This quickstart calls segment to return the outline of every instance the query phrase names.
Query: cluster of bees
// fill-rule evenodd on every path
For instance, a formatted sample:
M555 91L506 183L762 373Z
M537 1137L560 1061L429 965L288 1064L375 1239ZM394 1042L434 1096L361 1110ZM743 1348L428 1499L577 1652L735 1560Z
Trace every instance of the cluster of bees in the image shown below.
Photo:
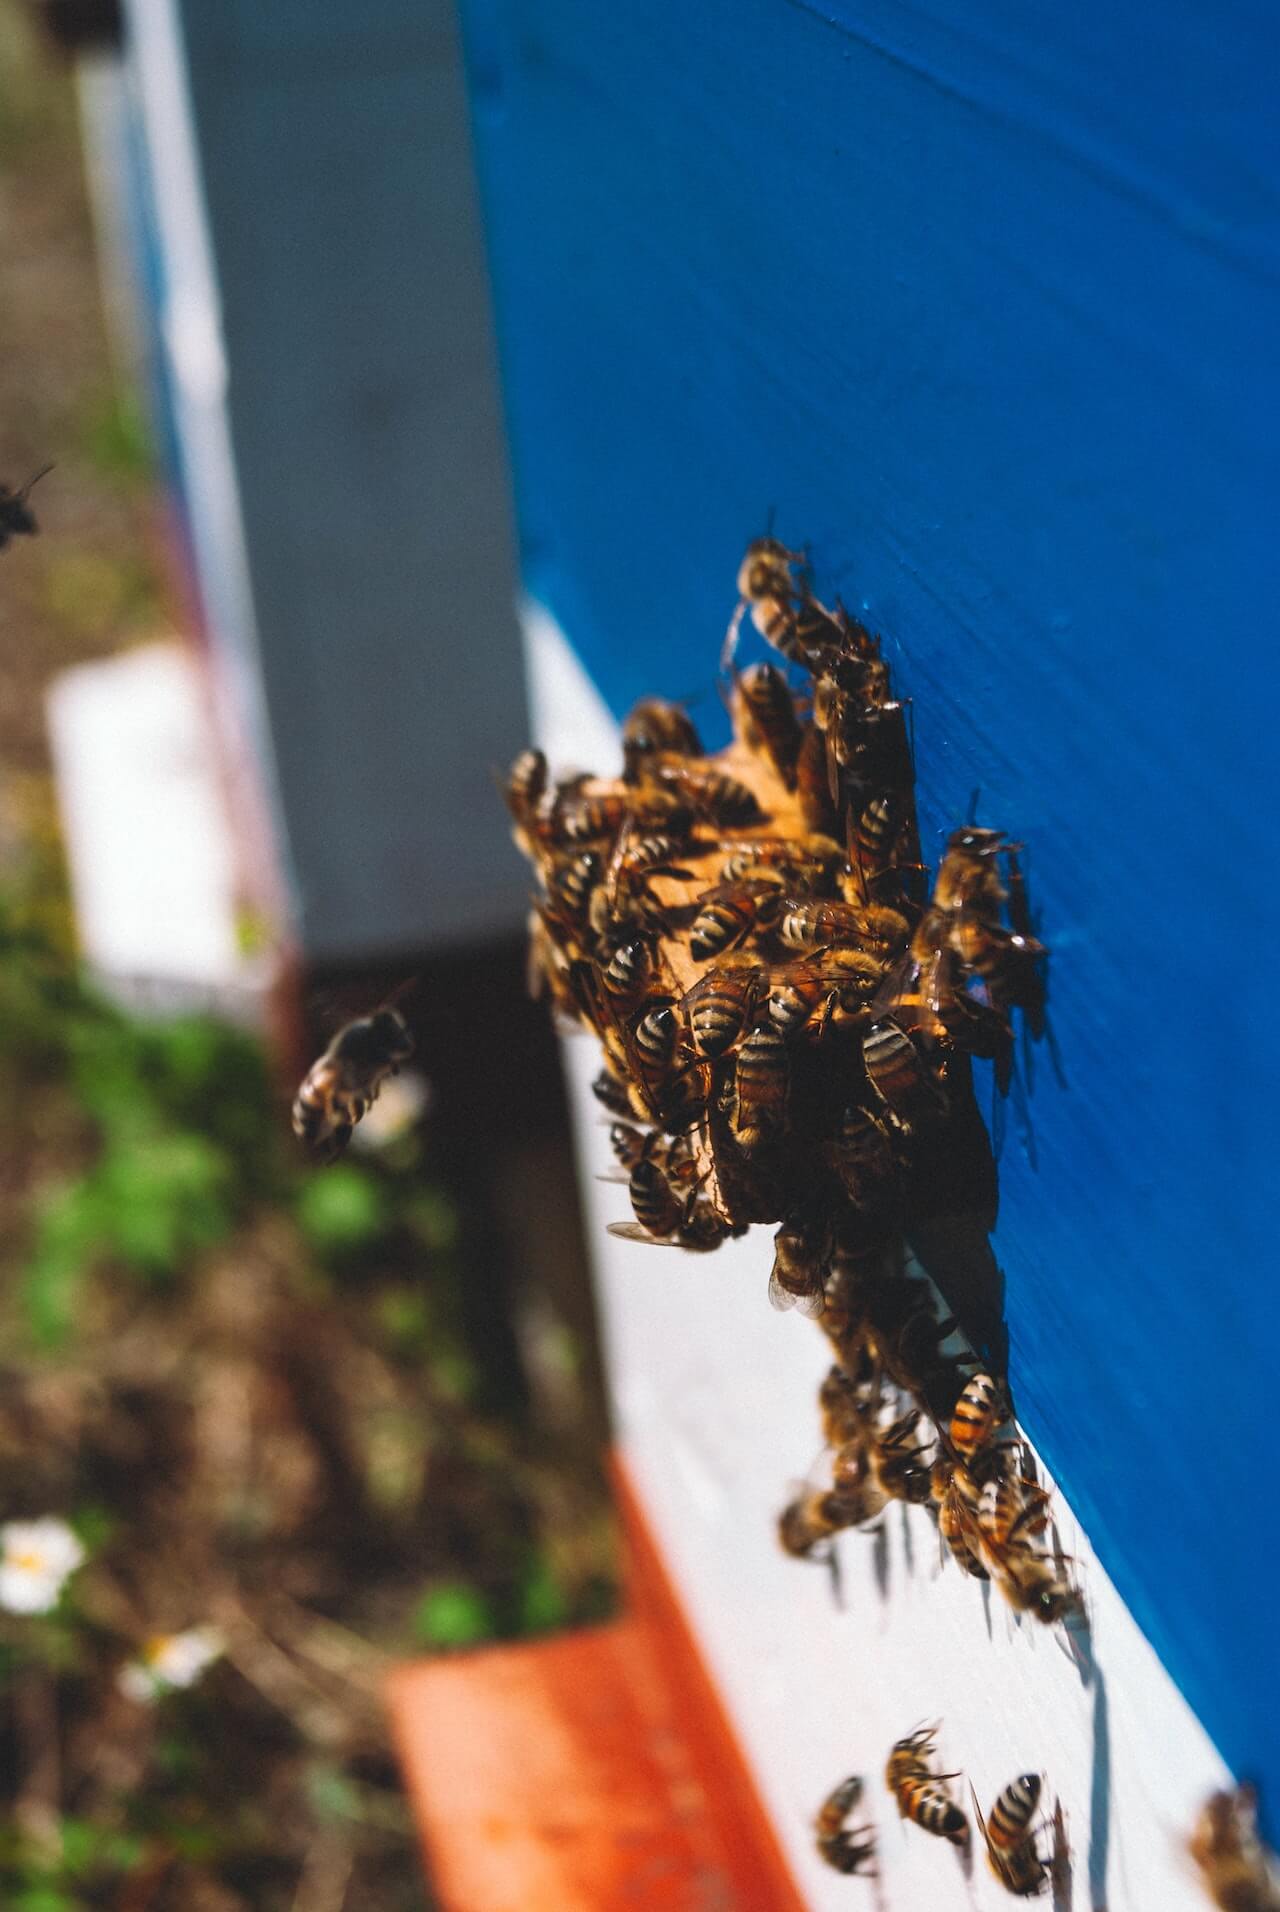
M819 603L800 554L769 538L748 546L723 657L735 742L709 758L685 709L645 699L624 722L622 776L552 779L540 751L522 753L505 787L516 837L538 876L530 933L532 977L565 1016L594 1030L605 1056L595 1092L616 1119L610 1138L628 1182L633 1218L613 1231L636 1240L707 1251L754 1223L777 1223L769 1298L817 1318L837 1357L818 1402L833 1459L831 1486L807 1491L782 1514L779 1536L789 1553L809 1556L841 1529L874 1519L893 1497L931 1508L950 1552L969 1574L991 1579L1016 1607L1049 1622L1077 1610L1078 1596L1045 1547L1047 1501L1026 1455L1001 1428L1007 1412L996 1382L950 1351L931 1283L908 1273L903 1245L915 1173L946 1150L949 1127L971 1106L970 1058L991 1058L1001 1099L1020 1084L1014 1024L1030 1043L1047 1036L1045 946L1037 939L1018 844L972 822L951 834L931 889L920 851L908 720L877 638L844 610ZM783 662L737 666L738 638L746 615Z
M1050 1524L1048 1492L1039 1485L1031 1451L1004 1427L1008 1408L996 1380L981 1370L965 1379L948 1417L931 1426L921 1402L952 1384L961 1359L943 1353L941 1343L956 1326L931 1312L927 1283L899 1275L882 1285L874 1303L875 1322L858 1318L852 1335L841 1334L834 1319L826 1324L842 1355L821 1384L818 1399L825 1440L831 1455L831 1486L805 1488L779 1516L779 1538L786 1552L801 1558L821 1557L836 1533L877 1519L892 1499L926 1507L936 1519L941 1540L965 1574L993 1582L1012 1607L1044 1622L1083 1617L1083 1605L1059 1551L1044 1544ZM902 1301L920 1290L916 1308L903 1319ZM884 1331L895 1324L883 1305L887 1295L894 1305L899 1332ZM923 1364L920 1350L927 1349L933 1359Z
M817 1320L836 1355L818 1402L831 1461L829 1486L807 1487L780 1515L779 1538L792 1556L822 1557L839 1531L873 1521L894 1498L929 1509L952 1556L968 1575L992 1581L1013 1606L1049 1624L1082 1611L1064 1560L1047 1546L1048 1502L995 1379L965 1355L928 1279L909 1271L904 1244L916 1176L947 1153L949 1135L972 1111L971 1058L991 1059L998 1099L1020 1091L1034 1042L1047 1037L1045 945L1037 938L1019 844L972 821L951 833L932 885L920 851L907 706L896 697L879 640L845 610L818 602L802 555L769 538L747 547L722 660L735 739L711 758L683 707L645 699L623 723L621 776L552 778L539 750L522 752L505 785L516 841L535 869L530 978L564 1017L595 1032L605 1061L594 1091L615 1119L610 1139L628 1183L633 1219L611 1226L628 1239L706 1252L755 1223L777 1224L768 1296ZM1045 1874L1027 1829L1038 1785L1020 1781L996 1802L987 1836L997 1874L1014 1892L1040 1890ZM895 1747L889 1782L909 1815L952 1838L968 1824L927 1771L928 1736ZM840 1871L856 1870L867 1841L845 1825L858 1791L846 1781L819 1815L819 1849ZM738 668L738 642L746 617L781 660Z
M986 1820L973 1793L975 1812L993 1875L1015 1896L1036 1896L1046 1888L1055 1862L1040 1855L1035 1817L1042 1789L1040 1774L1021 1774L998 1795ZM902 1817L968 1853L971 1826L965 1813L949 1792L948 1782L959 1775L938 1773L932 1767L936 1726L920 1728L895 1743L885 1766L885 1783ZM852 1775L833 1790L815 1815L816 1850L832 1868L849 1875L872 1873L876 1847L875 1832L867 1825L852 1827L848 1824L862 1797L863 1781ZM1055 1822L1061 1826L1060 1809Z
M768 538L748 546L724 654L735 741L713 759L683 707L645 699L624 722L622 776L552 778L540 751L522 752L505 785L516 840L536 869L529 973L562 1015L596 1033L605 1064L593 1088L613 1120L609 1138L628 1185L633 1219L611 1227L624 1238L705 1253L757 1223L777 1224L768 1296L817 1320L836 1357L817 1397L831 1480L800 1492L778 1519L781 1545L796 1558L830 1558L835 1535L876 1520L894 1499L927 1509L952 1560L1043 1624L1083 1618L1083 1604L1051 1532L1049 1501L999 1382L968 1351L929 1280L911 1269L904 1246L917 1177L941 1161L972 1108L970 1058L991 1059L997 1096L1018 1095L1039 1039L1056 1055L1046 1013L1047 952L1037 936L1017 843L972 821L950 835L932 886L920 853L906 707L894 695L879 641L843 609L818 603L801 555ZM305 1077L293 1105L293 1128L323 1162L336 1160L383 1084L412 1054L412 1036L392 1000L341 1029ZM1226 1912L1280 1912L1280 1878L1257 1834L1252 1791L1244 1786L1207 1802L1188 1846L1211 1898ZM976 1817L993 1875L1014 1896L1039 1895L1067 1854L1060 1806L1051 1860L1039 1851L1041 1776L1023 1773ZM968 1852L970 1821L933 1765L936 1726L896 1742L884 1779L904 1818ZM816 1849L841 1874L874 1869L874 1830L853 1824L864 1782L851 1776L833 1790L815 1816ZM768 662L738 669L737 639L747 614L793 675ZM0 496L4 535L25 528L27 488Z

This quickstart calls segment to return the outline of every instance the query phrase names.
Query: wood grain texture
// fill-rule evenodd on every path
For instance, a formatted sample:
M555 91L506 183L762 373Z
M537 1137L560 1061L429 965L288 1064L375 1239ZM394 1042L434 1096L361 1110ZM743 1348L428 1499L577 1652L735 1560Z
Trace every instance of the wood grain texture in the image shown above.
M641 693L706 694L693 713L704 724L740 548L774 507L780 535L810 542L820 596L838 593L886 637L900 691L914 698L922 827L941 832L982 786L982 819L1025 838L1053 965L1053 1013L1072 1087L1036 1083L1039 1174L1005 1150L1001 1231L1017 1408L1131 1608L1231 1764L1280 1796L1280 1663L1258 1577L1278 1510L1272 1389L1278 1327L1269 1172L1280 1056L1274 1017L1235 982L1274 946L1272 632L1280 589L1276 361L1280 284L1271 18L1239 0L1210 16L1182 0L1154 15L1135 3L1033 18L998 0L928 12L888 3L587 6L577 0L463 0L527 586L555 612L615 714Z

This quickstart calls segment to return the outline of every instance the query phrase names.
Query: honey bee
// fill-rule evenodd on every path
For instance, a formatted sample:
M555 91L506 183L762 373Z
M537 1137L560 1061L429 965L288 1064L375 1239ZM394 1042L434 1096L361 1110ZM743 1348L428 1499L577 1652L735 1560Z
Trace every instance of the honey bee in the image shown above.
M869 1452L870 1467L877 1485L884 1496L918 1505L926 1504L930 1498L930 1470L921 1460L927 1448L916 1438L920 1430L921 1410L912 1408L892 1422L887 1428L873 1427Z
M946 912L975 906L991 918L996 918L1005 896L999 873L999 855L1009 846L1006 833L969 824L950 834L934 886L934 904Z
M810 833L797 839L759 837L736 843L725 841L720 847L731 852L720 871L721 881L734 882L774 871L798 880L807 886L824 887L832 868L841 862L844 852L834 839L820 833Z
M753 1015L768 985L767 970L749 960L737 964L724 959L705 974L686 994L681 1006L688 1023L694 1048L702 1055L713 1058L723 1055L738 1038Z
M621 787L599 788L589 792L584 786L590 779L575 779L568 783L545 790L535 806L534 821L536 835L550 846L580 846L613 839L627 820L629 808L628 798Z
M828 787L825 746L821 733L810 725L805 730L796 762L796 796L801 815L808 830L814 833L828 834L838 826L837 806L832 802Z
M636 1021L633 1033L636 1058L646 1085L651 1087L661 1083L671 1069L680 1033L680 1026L670 1002L666 1000L652 1004Z
M742 732L748 743L766 753L787 789L794 790L796 786L796 764L804 733L797 715L793 696L782 673L768 663L760 663L741 673L736 682Z
M765 819L755 795L740 781L705 762L658 752L646 761L645 776L665 787L666 793L712 824L723 830L747 828L762 823Z
M51 464L40 469L18 490L13 490L0 481L0 550L4 549L11 539L18 535L36 535L39 527L27 501L32 488L55 467Z
M385 1005L366 1017L355 1019L341 1028L304 1078L292 1105L292 1125L295 1133L321 1162L332 1163L343 1153L356 1126L377 1097L386 1078L397 1073L414 1052L414 1039L398 1010Z
M828 871L845 855L834 838L811 832L810 836L790 837L723 837L719 850L729 852L718 873L723 883L736 883L749 873L775 869L783 874L824 881Z
M869 895L875 883L895 868L900 836L907 822L905 805L901 794L893 790L874 794L852 817L851 837L853 868L863 900Z
M630 1172L643 1159L651 1160L661 1172L674 1192L687 1191L696 1186L700 1180L696 1159L687 1136L669 1136L652 1131L643 1131L627 1123L613 1124L609 1132L610 1143L622 1168Z
M878 654L860 659L847 655L832 659L814 682L813 724L824 734L829 793L833 802L839 803L845 783L864 798L874 790L894 790L906 798L912 785L912 769L905 720L905 706L891 696L888 667Z
M628 898L647 878L662 875L685 880L691 879L691 873L678 867L685 842L681 836L670 832L637 833L628 822L620 832L603 879L599 919L592 922L598 934L605 934L611 921L625 913Z
M647 1152L632 1166L629 1183L629 1194L636 1222L646 1235L656 1238L665 1238L673 1234L685 1218L685 1207L674 1191L661 1167ZM610 1232L621 1234L627 1230L627 1224L610 1224Z
M821 1219L809 1212L787 1217L774 1237L775 1256L770 1276L768 1293L771 1305L781 1312L795 1307L800 1313L815 1316L821 1313L824 1300L826 1272L826 1228Z
M602 865L597 852L588 849L567 860L551 883L551 895L554 909L571 929L580 931L587 925L593 897L602 880Z
M816 963L793 962L771 986L768 998L768 1014L771 1022L783 1036L789 1038L797 1034L820 1009L824 1010L833 995L822 968Z
M1190 1854L1200 1871L1207 1892L1222 1912L1280 1912L1280 1871L1258 1834L1256 1816L1256 1793L1253 1785L1243 1784L1231 1791L1216 1791L1203 1806L1188 1844Z
M1039 1774L1023 1774L1008 1785L993 1803L989 1822L984 1820L975 1790L971 1787L979 1829L985 1843L990 1867L996 1878L1014 1896L1035 1896L1043 1891L1049 1879L1049 1870L1038 1854L1032 1822L1040 1796L1042 1782Z
M639 1158L631 1169L628 1189L636 1221L608 1223L608 1232L616 1237L646 1245L671 1245L695 1252L707 1252L718 1248L726 1238L746 1231L731 1225L713 1209L710 1203L697 1197L698 1180L696 1171L688 1189L680 1193L672 1184L673 1172L687 1179L686 1170L659 1144Z
M985 982L995 1007L1026 1009L1039 1025L1042 1017L1044 988L1041 970L1047 953L1042 943L1018 936L969 906L953 913L949 927L949 944L962 964Z
M795 1558L811 1558L819 1547L850 1527L862 1524L882 1510L883 1501L868 1492L863 1483L827 1489L807 1489L788 1504L779 1517L778 1534L783 1550Z
M947 1110L946 1091L926 1065L908 1036L891 1019L874 1023L862 1039L863 1058L868 1080L895 1125L907 1136L939 1120Z
M859 1875L875 1856L876 1842L874 1830L868 1826L849 1828L847 1822L862 1796L863 1782L859 1776L851 1776L834 1789L823 1802L815 1818L815 1842L819 1854L828 1865L846 1875Z
M609 1111L627 1118L637 1115L662 1127L681 1128L696 1121L708 1085L695 1070L677 1068L680 1027L671 998L649 994L653 965L647 943L624 944L604 971L585 958L568 964L568 986L575 1011L597 1033L605 1050L606 1070L592 1087ZM648 1001L633 1030L626 1018Z
M812 670L830 654L839 652L847 639L838 618L815 601L809 590L804 557L771 538L762 538L749 544L738 574L739 603L729 629L722 661L731 661L743 612L749 608L752 621L762 637L790 661Z
M1070 1581L1059 1558L1050 1559L1027 1543L1000 1545L977 1527L978 1551L1006 1601L1018 1611L1028 1612L1046 1626L1069 1618L1083 1618L1085 1609L1079 1590Z
M704 754L698 732L682 706L653 698L638 702L623 723L622 734L625 781L637 783L643 774L648 759L659 753L698 757Z
M683 1029L671 999L654 997L629 1033L624 1024L620 1032L636 1088L641 1098L647 1118L668 1129L683 1132L696 1123L710 1086L707 1065L693 1063L681 1046Z
M646 1133L623 1120L610 1126L609 1141L617 1159L623 1168L629 1171L649 1153L655 1138L652 1131Z
M840 1363L833 1364L820 1386L818 1400L826 1444L836 1450L861 1438L871 1406L868 1391L874 1380L874 1369L869 1363L865 1348L858 1351L862 1358L859 1372L855 1373Z
M530 821L547 787L548 769L546 757L541 750L529 748L523 751L516 758L509 773L505 793L508 806L518 822Z
M931 1472L930 1489L937 1511L939 1534L955 1561L966 1575L987 1581L990 1576L977 1551L977 1532L974 1517L966 1502L963 1486L963 1471L939 1456Z
M783 1035L791 1039L813 1022L821 1036L831 1024L864 1014L883 979L884 969L880 959L851 948L832 948L821 953L817 960L792 962L772 985L768 1003L769 1018Z
M600 972L600 981L612 1007L618 1015L635 1009L644 998L650 986L653 974L653 955L648 943L641 939L621 944Z
M914 1734L895 1743L886 1766L885 1776L888 1789L894 1796L901 1816L963 1848L969 1844L969 1824L963 1811L948 1795L944 1782L958 1775L932 1773L928 1763L934 1749L935 1727L920 1728Z
M829 1158L848 1200L858 1209L881 1207L892 1193L896 1181L897 1162L886 1128L858 1102L851 1102L845 1107L828 1148Z
M740 1146L750 1154L785 1127L791 1083L791 1063L785 1038L775 1027L764 1025L748 1034L737 1051L731 1126Z
M990 1443L996 1428L1005 1417L1005 1409L997 1383L988 1373L977 1373L968 1381L955 1404L948 1430L951 1446L967 1466Z
M704 962L741 944L758 927L767 924L776 913L785 897L778 877L719 885L698 898L699 912L690 930L689 950L695 961Z
M596 1098L609 1113L624 1118L630 1118L634 1113L626 1081L620 1080L606 1065L591 1082L591 1089Z
M782 942L788 947L807 952L834 946L852 946L871 953L900 951L906 948L911 932L906 918L899 912L887 907L816 899L795 904L782 914L779 931Z
M995 1546L1003 1550L1029 1545L1044 1532L1048 1525L1049 1494L1034 1483L999 1470L983 1486L977 1514L979 1527L984 1537Z
M719 1247L725 1239L741 1237L746 1231L746 1224L730 1223L707 1200L700 1198L693 1203L685 1220L677 1231L676 1244L687 1251L698 1252L710 1252Z

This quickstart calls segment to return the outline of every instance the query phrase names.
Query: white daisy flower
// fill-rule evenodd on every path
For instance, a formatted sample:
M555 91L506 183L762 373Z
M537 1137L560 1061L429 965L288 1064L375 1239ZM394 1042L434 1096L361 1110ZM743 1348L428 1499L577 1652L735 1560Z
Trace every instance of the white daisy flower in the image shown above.
M32 1521L15 1521L0 1525L0 1608L18 1614L47 1613L55 1608L66 1580L85 1561L85 1550L68 1523L56 1517L48 1516Z
M225 1641L216 1628L206 1626L190 1628L181 1633L154 1636L146 1642L138 1658L125 1664L120 1670L117 1681L119 1689L126 1697L139 1703L148 1703L175 1689L190 1688L225 1651Z

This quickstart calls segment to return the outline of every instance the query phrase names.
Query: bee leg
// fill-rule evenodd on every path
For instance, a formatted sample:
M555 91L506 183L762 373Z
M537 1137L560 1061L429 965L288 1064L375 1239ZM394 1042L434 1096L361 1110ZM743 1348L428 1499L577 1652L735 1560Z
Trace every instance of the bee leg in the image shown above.
M1065 1090L1070 1086L1065 1071L1059 1046L1051 1025L1046 1014L1044 1019L1043 1032L1054 1073L1060 1087Z

